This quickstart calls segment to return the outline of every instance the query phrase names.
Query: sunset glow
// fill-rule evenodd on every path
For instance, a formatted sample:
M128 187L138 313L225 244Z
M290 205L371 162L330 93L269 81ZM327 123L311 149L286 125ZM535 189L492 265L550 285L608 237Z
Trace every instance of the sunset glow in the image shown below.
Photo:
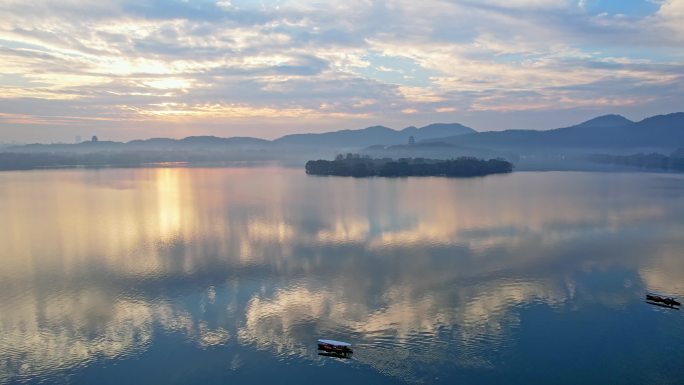
M73 1L63 2L0 1L0 141L71 141L75 135L98 134L105 139L120 140L178 135L186 133L273 138L292 132L317 132L381 124L398 128L440 121L458 122L483 130L555 128L606 113L619 113L634 119L679 110L684 92L684 21L684 0L622 2L613 0L457 1L432 0L417 2L398 0L371 2L356 0L347 2L265 1L110 1Z

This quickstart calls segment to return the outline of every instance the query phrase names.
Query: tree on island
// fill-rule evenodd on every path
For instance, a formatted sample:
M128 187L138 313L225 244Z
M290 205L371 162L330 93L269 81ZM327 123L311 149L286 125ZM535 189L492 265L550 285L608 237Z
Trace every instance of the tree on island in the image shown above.
M372 159L367 156L361 156L357 154L346 154L346 156L338 155L333 161L321 160L308 161L305 166L307 174L363 177L374 176L390 177L407 176L453 176L457 177L478 176L500 173L507 173L512 171L514 165L502 159L495 159L485 160L472 157L463 157L447 160L439 160L419 158L402 158L397 160L389 159Z

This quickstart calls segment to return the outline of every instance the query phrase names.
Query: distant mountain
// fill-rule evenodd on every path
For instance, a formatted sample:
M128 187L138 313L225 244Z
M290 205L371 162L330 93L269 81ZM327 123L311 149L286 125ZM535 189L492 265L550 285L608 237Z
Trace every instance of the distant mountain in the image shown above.
M320 146L347 147L351 147L383 143L396 141L397 131L391 129L383 126L374 126L363 129L357 130L344 130L332 132L304 134L290 134L277 139L274 142L278 144L295 145Z
M581 149L604 148L672 148L684 146L684 112L665 115L660 115L645 119L639 122L633 122L619 115L609 115L598 117L574 126L544 131L522 130L511 130L496 132L486 132L432 139L429 141L439 141L457 145L472 146L487 148L529 148L533 147L537 149L554 148L574 148Z
M262 146L271 145L270 141L262 139L247 137L236 137L224 138L212 136L191 136L179 140L164 138L156 138L145 140L138 140L129 142L125 145L137 148L143 147L146 148L186 148L190 149L200 147L214 147L237 146Z
M373 145L391 145L404 144L408 142L410 136L417 140L422 140L439 137L460 135L477 132L471 128L455 123L450 124L438 123L419 128L413 127L408 127L402 130L396 130L382 126L374 126L363 129L355 130L345 130L323 133L299 134L287 135L275 140L274 143L281 144L303 146L334 147L346 148L353 147L365 147Z
M135 140L127 142L100 141L94 142L90 141L86 141L76 144L32 144L3 149L22 152L50 152L54 151L63 152L89 152L112 151L143 151L152 150L159 151L215 149L230 148L240 148L244 149L255 148L262 148L273 145L269 140L247 137L239 137L223 138L212 136L192 136L181 139L161 138L154 138L143 140Z
M628 125L634 123L634 122L620 115L614 114L608 114L610 115L605 115L594 118L579 124L573 127L582 127L586 128L603 127L618 127Z
M148 147L165 148L174 146L178 141L178 140L167 138L153 138L145 140L134 140L127 143L129 146L138 148L141 147Z
M664 115L658 115L643 120L629 127L627 135L620 141L623 146L640 147L644 147L644 144L659 147L673 148L678 147L684 147L684 112L680 112Z
M248 137L239 137L221 138L213 136L190 136L178 141L186 145L195 145L199 146L212 145L266 145L270 143L270 141L263 139Z
M396 130L382 126L374 126L357 130L344 130L332 132L287 135L273 141L248 137L223 138L212 136L193 136L181 139L155 138L144 140L134 140L126 143L109 141L87 142L76 144L34 144L1 148L1 152L98 152L149 151L224 152L229 149L233 154L263 151L283 153L306 146L307 151L317 150L324 154L339 151L366 149L373 151L396 146L401 146L390 150L408 153L422 151L430 158L429 150L440 148L442 152L457 151L472 153L483 151L490 153L520 153L526 151L564 148L569 149L669 149L684 148L684 112L651 117L635 123L619 115L609 115L601 116L573 126L544 131L526 130L512 130L493 132L479 132L457 123L437 123L418 128L412 127ZM416 146L406 146L411 136L417 141ZM381 147L368 148L377 145Z
M4 148L3 151L12 152L55 152L68 151L77 152L86 151L90 152L99 151L112 151L124 149L126 143L109 141L101 141L95 142L88 141L76 144L66 144L62 143L48 144L28 144Z
M400 131L402 133L409 136L413 136L417 140L423 140L433 138L466 134L478 132L473 129L457 123L435 123L420 128L412 127L408 127Z

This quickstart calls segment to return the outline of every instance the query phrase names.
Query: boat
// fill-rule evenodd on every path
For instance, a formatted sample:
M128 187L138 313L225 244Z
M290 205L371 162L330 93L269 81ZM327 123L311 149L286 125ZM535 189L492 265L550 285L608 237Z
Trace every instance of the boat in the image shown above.
M343 353L325 352L318 352L318 355L321 356L334 358L343 359L351 359L351 353Z
M653 304L658 305L669 307L677 307L681 306L681 302L677 301L674 297L653 293L646 293L646 301Z
M328 353L344 354L348 354L353 353L352 346L350 343L340 341L325 339L318 339L318 349Z

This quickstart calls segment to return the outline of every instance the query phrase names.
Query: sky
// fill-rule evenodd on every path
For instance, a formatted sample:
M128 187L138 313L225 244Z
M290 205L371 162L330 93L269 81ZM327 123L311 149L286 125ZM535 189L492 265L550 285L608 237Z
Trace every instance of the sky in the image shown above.
M684 0L347 0L343 1L263 0L70 0L52 1L0 0L0 142L73 142L76 136L113 140L200 135L260 137L270 139L290 133L315 132L383 125L395 128L439 122L459 122L481 131L511 129L548 129L571 125L603 114L618 113L636 121L652 115L684 110Z

